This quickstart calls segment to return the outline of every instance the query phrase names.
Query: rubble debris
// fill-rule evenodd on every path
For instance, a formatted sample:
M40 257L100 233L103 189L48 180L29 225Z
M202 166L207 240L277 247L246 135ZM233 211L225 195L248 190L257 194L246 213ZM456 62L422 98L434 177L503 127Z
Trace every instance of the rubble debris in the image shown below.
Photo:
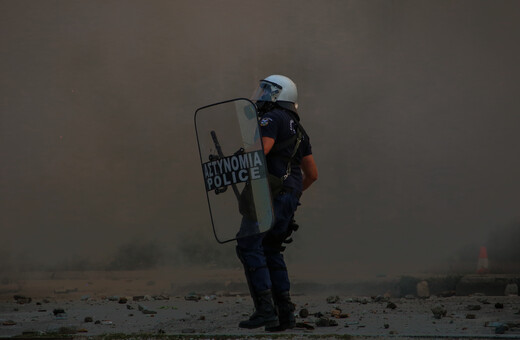
M496 327L495 328L495 334L504 334L508 329L509 331L509 327L505 324L502 324Z
M342 313L342 310L338 308L336 308L331 311L331 316L335 318L348 318L349 315L346 313Z
M150 310L146 307L141 305L138 305L138 307L139 311L140 311L144 314L157 314L157 312L152 310Z
M438 296L443 297L451 297L456 295L456 291L454 290L449 290L447 291L443 291L438 294Z
M5 320L7 321L3 321L2 324L4 326L12 326L18 324L15 321L11 320Z
M129 300L125 297L121 297L120 299L119 297L118 303L121 304L126 304L128 301Z
M441 305L437 305L432 308L431 309L432 313L433 313L435 318L437 319L441 319L441 318L446 316L447 312L447 310Z
M76 334L77 332L77 328L73 326L63 326L58 329L58 333L61 334Z
M316 322L316 326L319 327L328 327L337 326L338 324L336 320L330 319L326 317L320 317Z
M335 295L337 296L331 296L327 297L326 302L327 300L327 303L331 304L338 303L340 300L339 296Z
M67 315L64 309L60 308L57 308L53 310L53 313L56 319L59 320L63 320L67 319Z
M466 314L466 319L476 319L476 315L474 314Z
M32 300L32 298L21 295L14 295L13 297L16 302L16 303L21 304L27 304L31 302Z
M168 300L171 298L167 295L161 294L160 295L156 295L152 296L152 299L158 301Z
M496 309L503 309L504 307L503 303L496 303L495 306Z
M190 293L184 297L186 301L193 301L198 302L201 298L202 297L198 294L192 292Z
M299 316L302 318L307 318L309 316L309 312L306 308L302 308L299 312Z
M385 329L388 329L390 327L388 323L385 323L384 326Z
M483 298L484 297L480 298L477 298L477 301L482 304L490 304L490 303L487 298Z
M189 333L195 333L196 331L195 329L191 328L184 328L186 329L182 329L181 332L182 333L186 334Z
M396 304L392 302L388 302L387 306L385 307L391 309L396 309L397 307L397 305Z
M302 328L308 330L313 330L315 329L314 326L311 325L307 323L303 322L298 322L295 324L295 328Z
M467 308L467 310L474 311L480 310L481 308L481 306L479 305L468 305Z
M389 298L390 297L385 296L377 295L379 296L372 297L373 301L377 303L378 302L387 302Z
M93 318L91 317L85 317L84 320L85 323L88 323L93 322Z
M369 301L367 297L364 297L360 298L354 298L353 301L359 303L363 304L367 304Z
M133 296L132 299L133 301L138 302L143 301L145 297L143 296L145 295L140 295L138 296Z

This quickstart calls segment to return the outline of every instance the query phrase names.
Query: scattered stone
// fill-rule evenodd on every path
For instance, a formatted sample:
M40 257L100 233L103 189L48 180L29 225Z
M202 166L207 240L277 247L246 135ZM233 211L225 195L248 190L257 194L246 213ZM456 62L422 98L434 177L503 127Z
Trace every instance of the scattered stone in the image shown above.
M202 321L206 320L206 317L204 315L202 315L197 319Z
M60 327L58 331L59 334L76 334L77 332L77 328L72 326L63 326L65 327Z
M476 319L476 315L474 314L466 314L466 319Z
M479 305L468 305L467 308L467 310L473 311L480 310L481 308L481 306Z
M186 329L182 329L181 332L182 333L186 334L189 333L195 333L196 331L195 329L191 328L184 328Z
M201 296L195 293L190 293L184 297L186 299L184 300L190 301L194 301L198 302L201 298Z
M133 296L133 301L139 302L144 300L144 296Z
M327 327L336 326L338 325L337 321L325 317L321 317L316 322L316 326L319 327Z
M495 334L504 334L508 329L509 331L509 327L507 325L503 324L495 328Z
M167 295L162 294L158 295L152 296L153 299L159 301L165 300L169 300L171 298Z
M85 295L81 297L80 300L83 301L87 301L91 298L90 297L89 295Z
M31 302L32 300L32 298L21 295L14 295L14 297L15 301L19 304L27 304Z
M503 309L504 307L503 303L496 303L495 306L496 309Z
M136 309L134 307L128 304L127 303L126 308L129 310L131 310Z
M429 286L427 281L422 281L418 283L417 283L416 287L417 291L417 296L421 298L426 298L430 297L430 295Z
M447 310L441 305L435 305L431 310L434 315L435 318L437 319L441 319L441 318L446 316L447 312Z
M366 297L362 297L364 298L355 298L354 301L362 304L367 304L369 301L370 300Z
M114 325L114 323L110 320L102 320L101 319L100 324L105 325Z
M88 323L93 322L93 318L91 317L85 317L84 320L85 323Z
M374 302L384 302L388 301L388 297L383 296L379 295L375 297L373 297Z
M384 326L385 329L388 329L389 328L389 324L385 323Z
M204 295L204 300L207 301L211 301L216 300L217 296L216 298L216 295L206 295L205 297Z
M302 308L299 312L299 316L302 318L307 318L309 316L309 312L306 308Z
M490 302L485 298L476 298L478 299L476 300L482 304L490 304Z
M1 323L3 324L1 325L6 326L10 326L17 325L15 324L17 323L12 320L7 320Z
M391 309L396 309L397 307L397 305L396 304L392 302L388 302L387 306L385 307Z
M65 313L65 310L61 308L57 308L53 310L53 313L54 315L63 314Z
M119 296L111 296L107 298L109 301L115 301L113 302L118 301L119 301Z
M326 302L327 300L327 303L331 304L338 303L340 300L339 296L335 295L337 296L331 296L327 297Z
M311 325L307 323L303 322L299 322L295 324L295 327L298 328L302 328L308 330L314 330L315 328Z
M152 310L150 310L144 306L140 305L138 305L138 307L139 311L140 311L144 314L157 314L157 312Z
M128 301L129 300L125 297L120 297L118 303L121 304L126 304Z
M414 295L409 294L405 296L405 299L410 300L412 300L416 298Z
M444 291L438 294L441 297L451 297L456 295L456 291L454 290L447 290L449 291Z

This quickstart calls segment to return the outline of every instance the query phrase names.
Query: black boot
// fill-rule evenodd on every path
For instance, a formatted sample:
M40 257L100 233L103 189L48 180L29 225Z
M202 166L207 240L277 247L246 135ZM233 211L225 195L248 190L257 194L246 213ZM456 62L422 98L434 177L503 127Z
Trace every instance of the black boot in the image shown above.
M274 295L274 301L276 306L278 310L279 324L278 326L270 327L266 327L265 330L271 332L277 332L286 330L294 328L296 323L294 313L295 307L291 300L290 296L289 291L285 291Z
M239 328L245 328L252 329L264 326L266 327L276 327L279 323L275 308L274 308L272 299L272 295L270 290L264 290L266 291L259 292L252 294L253 300L255 303L255 311L248 320L243 321L239 323Z

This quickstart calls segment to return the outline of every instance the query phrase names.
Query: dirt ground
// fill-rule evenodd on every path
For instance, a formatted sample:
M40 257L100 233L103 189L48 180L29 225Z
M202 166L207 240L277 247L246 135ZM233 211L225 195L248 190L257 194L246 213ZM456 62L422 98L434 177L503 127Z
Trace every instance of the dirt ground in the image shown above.
M520 338L520 296L487 296L481 295L419 298L412 296L400 297L393 291L392 278L381 278L379 284L372 285L374 291L359 289L362 294L345 293L301 279L294 279L293 301L296 305L297 328L277 334L267 333L262 329L246 330L236 327L239 321L246 318L254 309L239 269L194 271L178 270L131 272L82 272L5 274L0 285L0 337L68 336L77 338L121 334L128 336L139 334L160 337L175 335L191 338L200 337L204 338L221 337L239 338L252 336L274 338L353 337L405 338L409 337L450 338ZM437 307L441 318L436 318L433 311Z

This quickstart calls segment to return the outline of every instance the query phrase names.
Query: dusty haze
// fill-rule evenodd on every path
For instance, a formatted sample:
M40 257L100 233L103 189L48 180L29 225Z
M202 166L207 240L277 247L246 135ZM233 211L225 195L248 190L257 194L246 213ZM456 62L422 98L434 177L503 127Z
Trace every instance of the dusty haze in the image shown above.
M319 263L344 270L346 276L360 270L375 273L400 273L447 265L445 260L469 244L474 244L475 266L480 244L485 246L494 230L519 221L520 166L518 129L520 125L520 20L520 3L516 1L81 1L4 1L0 1L0 248L0 268L70 266L114 268L150 267L158 264L205 263L210 257L220 265L238 265L232 245L218 245L213 239L196 144L193 119L195 108L218 101L251 95L259 79L275 72L291 77L299 86L301 119L311 138L321 179L304 195L297 219L301 226L287 255L290 264Z

